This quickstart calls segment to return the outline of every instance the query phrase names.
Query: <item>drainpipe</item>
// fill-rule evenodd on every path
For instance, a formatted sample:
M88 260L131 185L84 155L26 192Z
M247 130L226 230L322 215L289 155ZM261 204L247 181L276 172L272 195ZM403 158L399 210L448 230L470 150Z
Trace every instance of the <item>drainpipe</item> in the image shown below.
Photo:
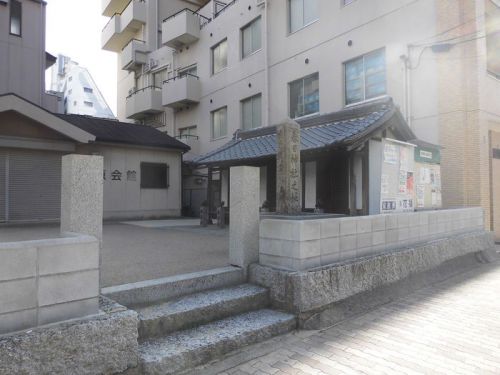
M265 125L268 126L270 125L270 104L269 71L269 67L268 54L269 56L268 39L268 0L264 0L264 8L265 6L264 15L265 20L264 25L264 33L265 47L264 51L265 67L265 83L266 97L266 101L265 105L266 105L265 111L266 111L265 121Z
M410 52L411 54L410 46L407 46L407 49L408 59L405 64L406 74L407 88L406 86L407 94L407 110L406 108L407 116L407 122L409 127L413 130L412 123L412 111L411 98L412 100L411 93L411 70L409 65Z
M410 46L407 46L407 55L401 55L400 57L404 64L404 108L405 118L410 128L411 128L411 82L410 51Z

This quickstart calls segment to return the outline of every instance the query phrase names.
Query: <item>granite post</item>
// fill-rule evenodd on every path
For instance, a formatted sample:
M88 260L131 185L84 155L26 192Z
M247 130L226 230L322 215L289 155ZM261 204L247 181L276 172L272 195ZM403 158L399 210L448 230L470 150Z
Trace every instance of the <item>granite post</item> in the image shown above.
M298 123L292 120L287 120L277 126L277 139L278 147L276 163L277 169L276 177L277 181L277 214L300 214L302 210L301 197L301 184L300 143L300 127Z
M102 247L103 201L103 156L98 156L78 155L72 154L63 156L62 161L61 211L61 232L71 232L93 236L99 240Z
M260 215L259 211L260 201L260 169L256 167L242 166L230 168L230 232L229 247L230 263L243 268L246 274L249 264L259 261L259 225Z

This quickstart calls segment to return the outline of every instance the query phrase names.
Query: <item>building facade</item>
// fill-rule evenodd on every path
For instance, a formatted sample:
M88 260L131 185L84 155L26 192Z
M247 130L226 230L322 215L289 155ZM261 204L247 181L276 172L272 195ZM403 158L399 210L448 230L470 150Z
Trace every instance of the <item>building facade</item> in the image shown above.
M75 114L114 119L115 117L104 98L88 70L66 56L62 55L58 55L56 64L51 67L51 91L62 93L64 113L69 114Z
M60 106L60 96L45 92L45 71L55 63L56 58L45 51L45 9L46 5L45 1L3 0L0 4L0 93L13 92L35 104L57 113Z
M151 127L82 115L61 114L58 110L60 96L47 94L45 90L45 70L57 60L45 51L45 2L36 0L0 1L0 223L16 223L46 221L58 221L60 217L61 189L61 159L64 154L102 155L104 160L104 219L145 218L181 215L181 174L182 154L189 150L188 146L170 136Z
M495 0L416 0L337 0L281 0L273 1L239 0L230 2L210 1L197 9L190 3L168 8L160 1L157 9L150 1L121 2L106 0L104 14L117 13L103 31L102 48L119 52L118 117L157 125L192 144L192 153L200 155L224 146L238 130L277 124L286 117L299 118L342 110L390 94L418 139L441 146L443 207L482 205L485 209L487 224L492 227L500 226L495 220L493 175L497 173L492 141L500 131L500 85L499 76L500 4ZM196 188L190 179L186 179L185 188Z

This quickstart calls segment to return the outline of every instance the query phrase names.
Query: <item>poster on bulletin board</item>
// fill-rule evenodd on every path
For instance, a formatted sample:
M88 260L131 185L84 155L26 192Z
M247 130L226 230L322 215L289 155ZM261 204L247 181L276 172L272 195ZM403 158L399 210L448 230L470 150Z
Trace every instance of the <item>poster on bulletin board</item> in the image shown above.
M401 212L406 212L413 211L415 207L415 166L413 154L415 146L411 144L385 138L383 148L383 157L381 183L381 196L380 213Z

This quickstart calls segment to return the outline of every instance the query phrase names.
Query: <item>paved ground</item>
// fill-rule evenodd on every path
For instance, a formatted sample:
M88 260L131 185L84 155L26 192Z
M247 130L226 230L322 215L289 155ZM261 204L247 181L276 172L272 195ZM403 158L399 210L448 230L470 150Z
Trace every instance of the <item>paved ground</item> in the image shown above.
M103 228L102 277L103 287L205 270L228 265L228 230L221 230L214 226L203 228L199 226L193 226L191 221L186 221L187 226L179 226L179 222L172 220L163 226L146 221L144 226L115 223L106 223ZM59 237L59 225L17 226L0 227L0 241L17 241Z
M480 267L429 288L423 289L405 298L385 305L359 317L353 318L324 331L300 332L273 339L266 343L250 347L217 364L196 370L195 374L302 374L500 374L500 264Z

